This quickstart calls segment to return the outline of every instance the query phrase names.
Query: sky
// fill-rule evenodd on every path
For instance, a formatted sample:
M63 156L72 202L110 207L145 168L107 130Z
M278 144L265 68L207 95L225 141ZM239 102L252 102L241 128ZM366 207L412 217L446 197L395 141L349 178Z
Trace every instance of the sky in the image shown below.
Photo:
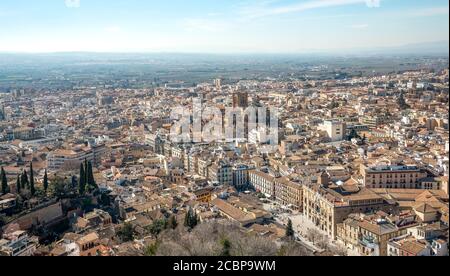
M389 47L449 40L449 0L443 0L38 0L0 0L0 52L66 52L79 51L102 52L172 52L195 53L299 53L315 51L335 51Z

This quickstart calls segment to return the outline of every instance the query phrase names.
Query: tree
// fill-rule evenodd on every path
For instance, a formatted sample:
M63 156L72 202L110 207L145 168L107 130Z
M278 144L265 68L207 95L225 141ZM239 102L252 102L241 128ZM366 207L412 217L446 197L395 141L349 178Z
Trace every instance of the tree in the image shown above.
M186 213L184 221L184 225L185 227L189 227L190 225L192 213L192 210L189 208L187 213Z
M157 236L164 230L168 228L168 223L167 219L162 219L160 220L155 220L152 225L148 229L151 234L155 236Z
M319 239L316 243L316 245L320 248L324 250L330 250L330 242L328 237L323 235L321 235L320 234Z
M32 162L30 162L30 191L32 196L34 196L36 191L35 189L34 182L34 175Z
M347 248L343 245L339 245L337 246L333 248L332 247L332 251L335 255L340 256L348 256L348 252Z
M44 191L47 192L48 188L48 179L47 170L45 170L43 182Z
M198 223L198 218L196 214L195 215L193 211L190 207L185 217L185 220L184 225L189 228L192 229L196 227Z
M20 176L19 174L17 175L16 188L17 194L20 194L21 190L21 185Z
M92 207L92 199L89 197L85 197L87 198L83 198L81 202L81 207L83 211L87 212L91 211Z
M79 193L80 195L84 195L86 187L86 183L85 180L86 180L85 176L85 172L83 164L81 164L80 167L79 185Z
M29 182L27 172L25 168L24 170L21 177L22 188L24 189L29 188Z
M157 256L218 256L222 255L237 256L277 256L279 252L279 243L274 241L268 237L256 235L249 235L241 231L239 224L234 223L227 221L213 221L200 224L194 229L190 229L183 227L179 227L174 231L163 231L158 238ZM302 256L310 254L308 250L303 245L293 242L288 242L281 256Z
M221 243L222 249L220 255L220 256L225 257L230 257L231 255L231 247L232 245L229 239L225 238L223 238L220 243Z
M177 228L178 224L177 220L175 215L172 215L170 218L169 222L168 223L168 227L174 230Z
M2 226L6 225L7 221L6 215L2 214L0 214L0 227L4 227Z
M7 179L6 174L3 167L1 167L1 171L0 175L1 181L1 186L2 194L6 194L9 193L9 189Z
M290 219L289 218L288 223L286 227L286 237L291 238L289 239L293 239L295 234L293 227L292 220Z
M351 141L353 139L360 138L356 130L354 129L352 129L348 137L348 141Z
M71 188L76 188L78 185L78 181L76 176L74 174L71 178Z
M313 228L309 228L311 229L308 229L306 235L309 241L310 241L314 244L319 240L322 238L322 234L317 230Z
M145 247L144 251L144 255L147 256L155 256L157 254L158 248L158 243L156 242L152 244L146 247Z
M406 109L410 109L410 107L407 103L404 97L404 96L403 92L402 92L399 97L397 101L398 106L399 104L400 109L404 110Z
M129 242L134 240L134 234L135 236L134 227L129 223L125 223L123 227L117 232L117 234L122 241L125 242Z
M362 143L365 144L367 142L367 138L366 134L364 134L362 139Z
M298 243L294 242L289 242L283 244L278 251L276 255L281 257L284 256L311 256L312 252L308 251L304 246Z
M86 161L86 169L87 167L86 174L86 184L87 184L89 188L93 189L97 189L98 187L95 181L95 179L93 173L92 163L90 161Z
M63 199L67 198L71 195L75 195L77 192L76 185L74 188L71 184L71 183L68 178L55 176L56 177L52 178L51 184L52 184L50 188L52 195L53 196L59 199Z
M88 183L88 164L87 159L85 159L84 164L84 172L85 184L87 187Z

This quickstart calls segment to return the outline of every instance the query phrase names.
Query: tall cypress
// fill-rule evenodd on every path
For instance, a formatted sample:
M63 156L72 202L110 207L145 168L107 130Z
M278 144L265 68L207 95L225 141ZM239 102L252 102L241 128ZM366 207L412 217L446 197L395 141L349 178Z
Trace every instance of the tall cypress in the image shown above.
M45 170L43 182L44 191L47 192L48 188L48 179L47 170Z
M91 161L87 162L87 185L92 188L95 189L97 188L97 183L96 185L95 179L93 173L93 169Z
M25 168L24 170L21 177L22 188L25 189L25 188L29 188L29 182L27 172Z
M2 194L10 193L9 192L9 188L8 186L6 174L3 167L1 167L1 171L0 175L1 179L1 188Z
M87 159L85 159L84 164L85 179L85 183L87 186L88 182L88 163Z
M291 238L291 239L295 237L295 233L293 228L293 224L291 218L290 220L289 218L288 223L286 227L286 237Z
M85 179L86 181L85 174L84 165L82 162L80 166L79 184L79 194L82 195L85 193L86 184Z
M186 227L190 227L191 222L192 212L190 208L189 207L188 211L185 216L184 225Z
M20 194L21 190L21 185L22 185L20 180L20 176L18 173L17 178L16 186L17 194Z
M32 162L30 162L30 191L32 196L34 196L36 191L35 189L34 182L34 175Z
M184 225L189 228L192 229L196 227L198 223L198 219L197 214L196 215L190 207L185 217Z

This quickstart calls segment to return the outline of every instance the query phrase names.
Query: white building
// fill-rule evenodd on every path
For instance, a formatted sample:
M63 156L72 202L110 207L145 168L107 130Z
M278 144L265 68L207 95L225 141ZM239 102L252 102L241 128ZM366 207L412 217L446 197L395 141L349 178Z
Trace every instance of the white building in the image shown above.
M220 160L219 164L214 164L210 166L209 171L209 179L213 182L217 183L221 185L227 185L231 186L233 183L233 173L231 165L225 162L221 161Z
M345 139L346 131L346 124L342 122L336 121L325 121L321 126L320 128L327 133L332 142L336 142L341 141Z
M274 180L276 179L268 174L258 171L252 171L250 172L249 173L249 183L251 187L260 192L264 194L269 198L273 198L275 194L275 185Z
M101 156L106 152L106 148L104 145L100 145L91 147L89 146L80 145L74 147L71 149L59 149L52 152L48 155L47 161L48 169L52 171L62 170L60 169L72 170L79 169L80 164L86 160L97 164L101 161Z

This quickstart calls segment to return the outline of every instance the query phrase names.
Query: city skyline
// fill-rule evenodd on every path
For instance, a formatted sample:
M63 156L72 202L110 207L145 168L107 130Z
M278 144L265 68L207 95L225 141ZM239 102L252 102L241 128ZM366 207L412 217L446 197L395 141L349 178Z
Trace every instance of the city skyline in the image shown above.
M369 51L375 49L387 49L412 45L445 45L449 39L448 20L449 22L448 1L440 0L425 1L385 0L319 0L221 1L196 0L192 1L133 1L73 0L54 0L36 1L20 0L18 1L2 1L0 7L0 52L25 52L30 53L55 52L168 52L205 53L270 53L347 52L356 49L360 51Z

